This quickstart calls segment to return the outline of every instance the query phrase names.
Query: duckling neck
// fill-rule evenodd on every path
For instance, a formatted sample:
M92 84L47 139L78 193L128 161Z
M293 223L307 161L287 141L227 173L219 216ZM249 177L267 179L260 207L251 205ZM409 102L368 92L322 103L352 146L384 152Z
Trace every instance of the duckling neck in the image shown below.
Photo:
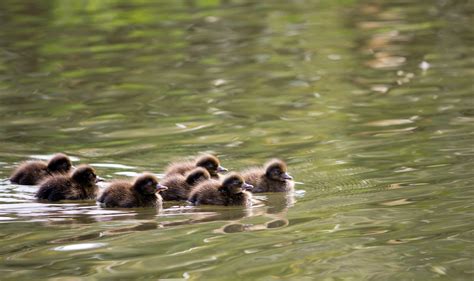
M156 194L145 194L136 193L136 198L140 205L145 206L153 205L154 206L158 203L156 202L158 198Z
M286 180L274 179L267 175L265 175L264 180L268 182L269 183L274 183L272 184L280 183L278 184L285 183L286 183Z
M50 176L53 176L53 172L47 167L45 169L46 173Z
M244 193L245 192L241 192L237 193L229 194L229 196L227 198L227 205L241 205L244 200L245 200L246 196Z
M85 199L90 198L95 198L95 196L97 192L97 186L94 184L90 185L82 185L81 187L83 196Z

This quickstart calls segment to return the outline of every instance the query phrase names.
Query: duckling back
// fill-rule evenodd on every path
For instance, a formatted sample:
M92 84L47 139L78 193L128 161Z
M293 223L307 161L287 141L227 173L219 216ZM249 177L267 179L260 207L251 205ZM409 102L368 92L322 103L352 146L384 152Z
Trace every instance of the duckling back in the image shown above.
M132 187L131 183L127 181L123 181L119 180L120 181L115 181L110 184L100 195L97 201L104 207L122 207L126 208L129 207L133 207L137 205L137 201L135 197L134 193L131 188Z
M169 176L164 179L161 184L169 188L160 193L164 200L187 200L190 192L192 188L202 182L210 179L210 174L205 168L197 167L192 170L185 175L187 176L177 175L179 174Z
M178 174L174 174L164 178L160 183L169 188L161 192L160 194L165 201L172 201L187 200L189 192L191 188L186 182L186 178L182 175Z
M219 192L220 182L216 180L209 180L199 184L191 190L188 199L189 202L195 205L203 205L201 204L210 205L226 205L226 200L222 192Z
M256 167L254 168L250 168L242 172L242 175L246 183L253 185L252 193L277 192L292 192L294 189L294 181L290 180L283 181L279 181L273 180L267 176L265 169L260 167Z
M95 199L97 194L98 188L95 182L97 178L93 169L89 166L85 165L80 165L72 175L58 174L54 174L46 179L41 183L38 191L36 197L40 199L45 199L50 201L69 200L82 200Z
M131 182L125 181L115 181L108 187L102 192L97 201L101 204L102 207L112 208L116 207L121 208L154 207L161 207L162 199L160 195L155 193L151 194L141 194L136 190Z
M47 169L47 163L42 161L28 161L21 164L12 174L9 180L13 183L25 185L35 185L45 178L49 176Z
M183 176L188 172L194 168L195 168L195 163L191 161L179 161L181 162L176 162L169 164L165 172L166 176L178 174Z
M261 186L264 178L265 173L265 169L264 169L260 167L254 167L243 171L241 175L244 179L246 183L253 185L254 187L251 192L255 192L258 188L258 186Z
M51 177L45 180L41 183L39 188L35 196L36 198L51 201L58 201L68 199L73 199L78 196L78 193L74 190L72 182L68 176L62 175Z

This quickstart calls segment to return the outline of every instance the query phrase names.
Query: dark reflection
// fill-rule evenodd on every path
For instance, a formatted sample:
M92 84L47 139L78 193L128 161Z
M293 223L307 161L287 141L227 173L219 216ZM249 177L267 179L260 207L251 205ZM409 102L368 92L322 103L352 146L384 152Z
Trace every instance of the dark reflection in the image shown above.
M198 207L182 208L177 210L173 209L169 209L165 211L165 214L174 216L176 214L185 215L186 219L170 220L167 221L165 216L163 221L160 222L163 227L168 227L181 225L194 224L217 221L238 220L243 218L248 217L253 215L253 208L235 207L226 207L204 206Z
M290 207L292 207L296 202L295 196L294 193L267 193L264 202L267 207L267 213L270 214L275 214L286 213Z
M45 206L43 213L34 216L42 226L53 228L68 225L79 229L86 225L92 225L97 223L130 221L133 225L123 227L111 228L84 234L80 232L76 235L55 239L48 242L52 244L61 244L82 241L94 241L112 236L123 235L129 233L154 230L162 228L172 228L177 226L192 225L217 221L222 221L226 222L223 226L215 230L216 233L231 233L247 231L254 231L275 228L280 228L288 225L286 214L288 210L295 202L294 195L283 194L270 194L262 196L254 200L253 208L202 206L198 208L185 205L170 206L162 210L150 208L114 209L103 209L95 205L71 204L40 204ZM257 216L266 217L268 221L258 224L244 221ZM167 202L168 205L176 205L171 202Z
M293 193L270 193L263 196L259 196L255 201L259 207L253 209L251 216L260 216L269 220L263 223L250 223L240 222L240 220L235 220L214 231L217 232L230 233L248 231L255 231L276 228L284 227L289 225L289 221L286 217L289 208L296 202Z
M133 209L114 209L115 212L111 214L106 214L106 211L99 209L90 211L91 215L77 215L64 220L54 220L54 214L49 214L47 218L53 218L52 221L42 223L47 226L54 226L69 225L81 228L81 226L97 223L111 222L116 221L118 222L129 221L135 225L124 227L115 228L84 234L80 234L76 236L71 236L50 241L50 243L58 244L79 241L84 241L102 239L112 236L134 232L154 230L160 227L160 226L156 219L161 210L153 208L135 208Z
M276 193L278 194L270 194L263 200L256 199L252 208L203 206L198 207L182 206L176 206L172 208L164 209L158 223L148 222L132 227L122 228L107 232L107 234L147 230L162 227L166 228L184 225L188 225L204 223L216 221L230 221L220 228L214 231L227 233L245 231L264 230L262 229L277 228L287 226L289 222L286 218L287 209L295 203L294 194ZM244 223L243 220L258 216L263 216L270 220L262 224ZM167 220L168 217L173 218L177 215L184 215L184 219L179 218L171 220ZM137 214L136 219L140 218ZM142 220L147 218L140 217ZM173 203L167 202L168 205Z
M92 233L81 235L64 238L58 239L53 240L48 243L55 244L60 244L74 242L80 241L95 240L101 237L101 232L95 232L93 233Z
M38 221L44 226L49 227L69 225L74 226L88 225L98 223L129 220L138 221L137 225L124 227L91 234L80 234L76 236L54 240L53 243L58 243L87 240L105 236L138 231L145 231L163 227L167 228L182 225L189 225L217 221L228 221L229 223L215 231L224 232L249 231L283 227L288 225L286 214L289 208L295 204L294 194L279 193L256 195L251 208L233 207L221 207L207 206L193 207L184 202L164 202L164 209L146 208L133 208L129 209L111 208L100 208L98 204L93 202L61 202L57 204L32 203L31 207L37 210L32 214L27 209L19 207L5 209L2 214L9 217L20 215L22 219L33 219ZM246 223L245 220L252 217L261 217L265 217L269 220L261 224ZM26 187L33 192L37 187ZM21 191L19 186L15 191Z
M146 221L142 222L138 222L136 225L128 227L123 227L94 232L93 233L83 234L75 236L71 236L64 238L56 239L48 242L54 244L59 244L75 242L82 241L96 241L100 239L104 239L108 237L113 236L135 232L154 230L159 228L159 224L155 221Z
M102 235L107 236L118 234L128 233L130 232L147 231L157 229L160 225L156 222L142 222L135 226L129 227L119 228L105 231L101 233Z

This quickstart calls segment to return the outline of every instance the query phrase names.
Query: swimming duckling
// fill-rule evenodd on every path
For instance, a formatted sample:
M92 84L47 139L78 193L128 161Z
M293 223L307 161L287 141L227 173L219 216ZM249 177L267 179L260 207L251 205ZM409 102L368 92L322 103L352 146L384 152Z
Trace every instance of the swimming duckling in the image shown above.
M216 156L210 155L204 155L200 157L194 162L190 161L186 161L174 163L170 164L167 168L165 173L167 177L168 176L174 174L179 174L184 175L188 172L197 167L201 167L206 169L208 171L212 178L218 178L218 173L229 171L225 167L220 166L220 162Z
M158 179L153 175L149 173L144 173L136 178L133 183L128 181L123 180L112 182L109 187L106 188L99 197L98 201L104 207L134 208L137 207L156 207L161 208L162 202L162 197L158 194L159 192L167 189L167 187L158 183Z
M49 201L70 200L80 200L95 199L97 195L98 189L96 182L103 180L95 174L95 170L91 167L87 165L81 165L74 170L74 172L70 175L59 174L51 176L41 183L38 191L35 196L39 199L45 199Z
M254 187L252 190L253 193L270 192L290 192L294 190L294 182L292 177L287 172L287 167L285 163L281 160L277 159L273 159L266 164L264 168L252 168L247 170L242 173L242 175L246 182L253 185Z
M178 200L187 200L190 191L192 187L203 181L211 179L209 172L205 168L197 167L190 172L185 176L178 174L174 174L167 177L161 183L169 188L161 192L161 196L165 201Z
M40 183L40 181L49 176L56 174L66 174L72 169L72 164L69 158L65 154L59 153L53 156L47 163L43 161L29 161L25 162L18 167L11 175L10 180L13 183L25 185L35 185Z
M199 184L191 190L188 201L196 205L206 204L207 205L222 205L226 206L233 205L251 206L251 202L252 194L246 190L253 189L252 185L245 183L243 177L236 173L232 173L221 182L214 180L205 181Z

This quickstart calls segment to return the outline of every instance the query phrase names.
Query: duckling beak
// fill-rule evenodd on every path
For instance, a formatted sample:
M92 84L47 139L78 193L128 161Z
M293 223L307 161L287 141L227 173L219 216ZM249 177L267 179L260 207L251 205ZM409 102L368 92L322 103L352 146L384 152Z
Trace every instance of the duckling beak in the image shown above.
M294 178L287 173L283 173L282 176L283 179L287 180L291 180Z
M103 182L106 180L104 178L97 176L96 177L95 181L96 183L99 182Z
M217 173L221 173L226 172L229 170L221 166L218 166L217 169Z
M254 186L246 183L244 183L242 187L242 189L246 190L250 190L253 189Z
M166 190L169 188L165 186L158 183L156 186L156 190L159 192L160 191Z

